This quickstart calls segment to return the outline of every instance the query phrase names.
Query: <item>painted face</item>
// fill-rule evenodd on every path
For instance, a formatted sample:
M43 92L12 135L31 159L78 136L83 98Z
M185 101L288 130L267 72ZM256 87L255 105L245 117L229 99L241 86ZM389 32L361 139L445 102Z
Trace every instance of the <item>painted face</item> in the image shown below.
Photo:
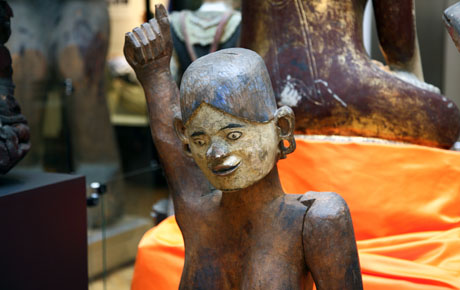
M214 187L223 191L233 191L245 188L257 182L267 175L276 163L279 151L278 146L280 140L277 133L278 131L274 121L263 123L252 122L230 115L204 103L194 113L185 125L185 134L188 139L192 156L197 164Z

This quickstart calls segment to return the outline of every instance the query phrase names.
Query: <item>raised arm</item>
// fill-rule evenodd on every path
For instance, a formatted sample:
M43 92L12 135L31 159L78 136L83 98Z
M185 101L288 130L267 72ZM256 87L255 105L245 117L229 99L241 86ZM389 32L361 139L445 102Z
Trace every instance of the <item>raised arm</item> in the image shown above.
M209 188L208 182L193 161L183 153L181 142L174 132L173 122L175 114L180 114L179 105L179 91L171 75L169 66L173 47L170 33L170 29L167 12L163 5L156 5L156 17L127 33L125 38L124 53L127 60L134 70L144 90L148 107L151 132L153 140L160 157L160 161L162 165L173 196L176 215L180 224L181 217L188 211Z
M373 0L373 4L377 28L378 36L381 48L387 63L392 70L399 70L409 72L415 75L420 81L424 81L416 29L415 18L415 7L414 0Z
M358 253L357 249L351 217L346 203L339 195L329 192L308 192L302 198L301 202L308 207L304 221L303 236L304 254L308 269L311 273L317 289L321 290L325 289L330 290L356 290L363 289Z

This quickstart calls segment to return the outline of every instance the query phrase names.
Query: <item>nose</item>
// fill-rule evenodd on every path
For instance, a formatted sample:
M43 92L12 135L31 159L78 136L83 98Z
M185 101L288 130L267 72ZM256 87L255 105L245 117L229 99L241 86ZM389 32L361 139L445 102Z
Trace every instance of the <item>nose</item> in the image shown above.
M214 140L212 140L212 142L206 153L206 157L212 160L216 160L220 159L224 157L228 154L228 148L225 142Z

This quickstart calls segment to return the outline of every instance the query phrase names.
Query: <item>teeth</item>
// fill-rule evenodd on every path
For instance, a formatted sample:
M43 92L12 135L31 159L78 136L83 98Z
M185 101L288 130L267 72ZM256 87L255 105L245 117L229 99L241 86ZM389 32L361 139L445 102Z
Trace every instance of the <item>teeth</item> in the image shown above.
M224 173L233 171L239 164L240 163L240 159L234 156L229 156L231 157L226 158L222 163L218 165L213 167L212 170L215 174L216 173L224 174Z
M221 165L223 167L231 167L236 166L239 162L239 158L238 158L234 156L231 156L226 159L225 160Z

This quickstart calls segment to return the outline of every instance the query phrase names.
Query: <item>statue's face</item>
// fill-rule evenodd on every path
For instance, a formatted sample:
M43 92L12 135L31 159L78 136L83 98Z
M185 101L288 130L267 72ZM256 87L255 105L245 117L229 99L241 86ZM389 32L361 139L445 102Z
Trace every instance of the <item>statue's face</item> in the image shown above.
M192 156L197 164L214 187L223 191L233 191L248 187L260 180L270 172L277 160L279 139L278 130L273 120L265 123L250 122L223 112L207 104L202 104L193 114L185 125L185 136L188 142Z

